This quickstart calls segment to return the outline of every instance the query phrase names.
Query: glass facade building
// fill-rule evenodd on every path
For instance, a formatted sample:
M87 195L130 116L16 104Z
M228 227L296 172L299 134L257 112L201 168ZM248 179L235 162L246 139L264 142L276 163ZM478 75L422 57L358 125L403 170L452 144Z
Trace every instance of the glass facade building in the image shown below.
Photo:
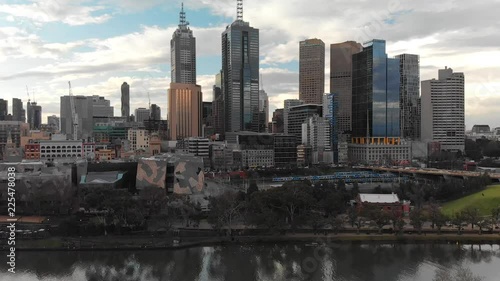
M333 159L334 163L338 164L338 134L340 133L339 128L339 122L338 118L339 112L339 95L335 93L326 93L323 98L323 116L329 121L330 125L331 142L331 146L333 151Z
M400 94L399 96L400 84L399 59L395 58L388 58L385 49L386 44L384 40L373 40L365 45L362 52L353 55L352 112L352 135L354 143L375 143L394 144L399 143L400 133Z
M249 23L242 20L237 20L230 25L226 29L222 34L222 90L224 98L225 114L225 132L244 131L255 131L258 127L258 120L254 120L259 110L259 30L250 26Z

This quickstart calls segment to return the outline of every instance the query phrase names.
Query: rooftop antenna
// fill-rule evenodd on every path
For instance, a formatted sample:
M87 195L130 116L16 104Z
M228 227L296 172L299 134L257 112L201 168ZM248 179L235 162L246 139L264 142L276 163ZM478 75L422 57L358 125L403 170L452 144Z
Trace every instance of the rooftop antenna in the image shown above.
M183 2L181 5L181 10L179 14L180 19L179 22L179 28L181 29L185 28L190 24L188 23L190 22L186 21L186 17L183 6Z
M237 20L239 21L243 21L243 0L237 0Z

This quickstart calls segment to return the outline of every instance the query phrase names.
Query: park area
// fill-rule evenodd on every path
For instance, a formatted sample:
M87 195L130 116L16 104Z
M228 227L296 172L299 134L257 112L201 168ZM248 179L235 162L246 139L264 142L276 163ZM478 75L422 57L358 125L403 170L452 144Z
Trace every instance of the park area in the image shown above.
M500 206L500 185L490 185L485 189L476 193L467 196L447 203L443 205L442 212L449 216L453 215L455 213L460 212L470 207L478 209L481 216L486 216L491 215L491 211L495 208Z

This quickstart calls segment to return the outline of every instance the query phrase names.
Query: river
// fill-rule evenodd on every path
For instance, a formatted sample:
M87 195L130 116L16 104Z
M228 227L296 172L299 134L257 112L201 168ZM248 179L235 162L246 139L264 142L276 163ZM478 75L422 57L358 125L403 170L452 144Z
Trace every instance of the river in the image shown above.
M172 280L178 281L207 280L236 280L240 281L273 280L297 280L380 281L431 281L434 277L437 269L451 269L460 266L469 268L477 275L482 276L484 281L499 281L498 273L500 266L500 250L498 245L460 245L442 244L438 245L422 244L411 245L399 244L334 244L327 247L304 244L256 244L252 245L233 245L209 247L202 247L174 250L75 252L17 252L16 274L8 273L5 261L0 263L0 281L32 281L36 280L93 281L111 280L122 281L149 281ZM3 259L7 259L2 253Z

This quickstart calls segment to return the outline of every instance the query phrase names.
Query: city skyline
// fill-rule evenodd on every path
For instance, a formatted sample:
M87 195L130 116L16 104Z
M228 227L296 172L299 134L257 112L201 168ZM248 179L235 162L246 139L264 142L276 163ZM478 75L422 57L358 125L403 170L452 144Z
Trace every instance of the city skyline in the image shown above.
M5 93L2 98L9 100L9 113L12 113L12 97L20 97L26 103L25 85L29 88L43 110L42 120L53 114L59 115L58 97L68 94L66 84L68 80L72 80L74 95L101 95L110 100L116 116L120 115L120 85L126 80L130 85L131 109L148 106L144 101L150 91L151 102L167 109L167 92L170 79L170 60L168 43L178 24L181 0L159 5L159 1L126 1L118 6L112 1L104 1L98 5L93 3L57 0L37 3L38 9L29 2L19 4L8 1L0 6L0 38L6 42L0 45L0 59L5 67L0 74L0 81ZM263 5L259 2L244 2L244 19L260 30L260 72L266 82L265 88L270 100L270 112L283 106L283 99L298 99L298 64L299 54L298 41L315 37L325 42L325 89L329 89L329 45L350 40L364 42L377 38L386 40L389 58L405 52L420 55L421 81L434 78L436 71L447 66L466 74L465 92L466 128L471 129L474 124L487 124L494 128L500 126L500 122L495 117L495 105L500 102L500 82L492 80L500 73L494 31L482 26L494 26L498 22L493 12L500 7L500 3L469 3L461 0L462 5L453 5L447 2L439 4L430 2L421 4L389 1L378 3L359 3L351 1L336 1L335 5L319 0L291 5L275 0ZM197 47L197 79L202 88L205 101L212 101L211 91L215 74L220 70L220 35L236 17L236 1L219 1L212 3L194 0L185 2L184 7L189 16L191 28L203 45ZM356 19L351 16L367 9L374 11ZM463 31L474 31L474 35L464 38ZM463 17L465 21L455 21Z

